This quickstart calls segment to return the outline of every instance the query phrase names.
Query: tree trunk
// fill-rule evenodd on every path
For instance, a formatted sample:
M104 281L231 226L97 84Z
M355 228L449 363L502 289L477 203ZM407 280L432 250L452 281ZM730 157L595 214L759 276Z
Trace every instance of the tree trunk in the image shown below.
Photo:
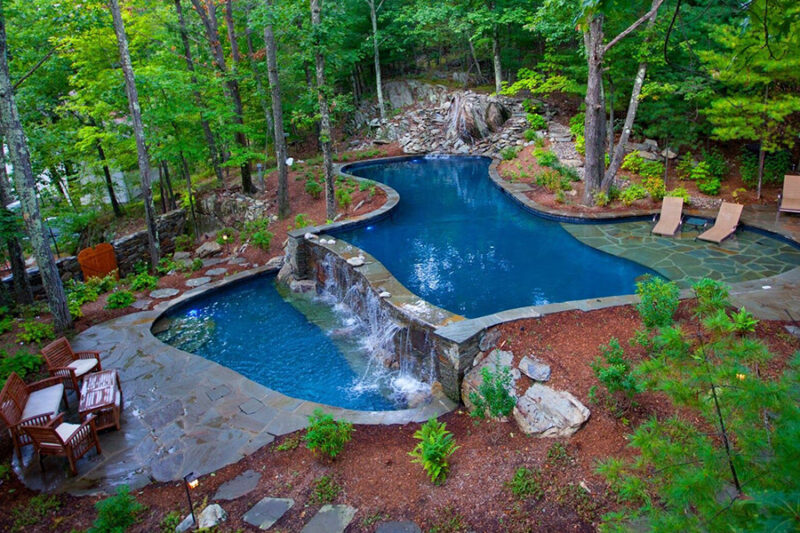
M365 0L370 9L370 17L372 26L373 38L374 65L376 81L376 85L378 104L381 119L384 120L386 117L383 93L382 89L381 70L379 47L379 42L377 20L377 12L375 4L375 0Z
M475 65L478 77L481 80L483 80L483 77L479 62L477 58L472 40L468 38L468 44L471 57Z
M243 118L243 108L238 81L228 71L224 53L221 43L216 15L216 5L214 0L205 0L205 6L198 0L191 1L204 26L216 68L225 80L225 84L228 95L232 100L235 114L234 121L239 127L233 136L243 152L247 152L248 148L247 137L242 130L244 125ZM241 180L243 193L249 193L255 192L252 182L249 161L241 164ZM235 42L235 35L232 41Z
M623 161L625 153L625 146L629 139L638 109L640 95L646 75L648 65L647 62L640 62L633 86L626 116L620 139L614 150L609 166L605 174L601 187L603 191L608 191L611 184ZM651 13L648 19L648 28L652 27L656 19L661 0L653 0L651 7Z
M26 305L33 303L33 295L27 274L23 252L19 240L16 236L9 236L5 242L8 252L12 273L12 279L17 303ZM0 202L2 208L6 208L12 201L11 188L6 171L6 163L2 137L0 137Z
M148 251L150 256L152 269L155 269L159 262L160 250L160 245L153 204L150 180L150 165L148 152L145 140L137 89L135 83L134 74L130 59L126 34L118 0L109 0L109 5L112 13L126 89L133 128L136 142L142 194L144 202L148 241Z
M319 138L323 153L325 181L326 211L326 219L333 220L336 215L336 205L332 164L330 119L327 95L327 88L325 84L325 60L322 50L322 45L318 36L315 45L315 54L317 89L318 100L320 115L320 133ZM317 31L321 25L320 0L310 0L312 25Z
M501 49L499 39L499 32L498 25L495 24L493 28L492 42L493 64L495 83L495 89L497 94L499 95L502 89L502 77L501 54Z
M598 14L593 17L584 33L584 39L587 56L588 72L587 88L585 100L586 107L585 116L585 188L582 200L585 205L592 205L594 193L600 188L603 176L604 165L605 109L602 94L603 29L603 14Z
M288 194L288 178L286 141L284 131L281 94L278 71L276 46L271 19L264 29L264 33L268 70L268 78L271 94L272 109L274 132L274 142L278 172L278 195L279 217L284 218L288 216L291 211ZM272 0L267 0L267 4L271 9L273 4Z
M761 193L764 169L765 159L764 140L762 139L759 146L759 161L758 172L757 195L757 199L761 200ZM764 95L763 130L765 137L768 130L768 121L767 108L769 84L767 83L764 89Z
M203 112L205 105L202 96L197 88L198 82L196 75L188 34L180 0L175 0L175 4L178 16L179 24L179 29L184 49L184 55L187 66L187 70L191 73L191 78L193 89L193 96L201 116L201 124L209 151L214 171L218 181L222 185L224 185L223 176L220 164L220 159L214 136L209 123Z
M167 192L167 204L168 210L172 210L177 209L177 204L175 198L174 192L172 187L168 164L165 160L161 160L161 164L163 168L165 180L165 184Z
M194 201L191 178L188 165L183 153L182 151L180 155L184 177L186 182L188 199L189 200L190 212L193 225L195 240L199 234L199 228L194 205Z
M272 135L273 125L273 119L270 110L261 76L258 71L258 66L255 57L252 35L252 31L249 22L246 27L246 42L248 49L248 56L260 101L267 125L265 132L266 142L267 146ZM249 16L249 2L245 2L245 9Z
M4 14L0 3L0 126L6 135L11 161L14 167L14 178L22 209L23 217L38 265L52 316L54 328L61 333L71 327L72 321L68 307L66 296L54 256L49 246L40 212L35 181L32 169L27 141L20 121L11 83L8 65L5 23Z
M158 180L160 195L160 199L161 211L162 215L167 213L168 209L167 204L167 196L164 183L163 168L159 164L157 168L158 176Z
M99 140L96 143L98 154L104 174L107 190L114 213L116 217L123 217L123 212L120 206L114 191L112 179L103 147Z
M615 103L614 98L614 87L613 82L609 79L608 83L609 87L608 96L609 119L607 125L607 129L606 150L609 155L613 154L614 144L614 123L615 119L614 108Z

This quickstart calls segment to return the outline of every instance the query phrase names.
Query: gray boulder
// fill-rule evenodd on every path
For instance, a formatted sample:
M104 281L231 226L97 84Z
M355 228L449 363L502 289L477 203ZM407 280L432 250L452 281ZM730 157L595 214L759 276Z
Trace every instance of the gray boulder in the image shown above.
M551 370L549 365L534 356L525 356L520 362L518 366L521 372L530 378L535 381L544 382L550 380Z
M199 247L196 251L196 257L203 258L208 257L220 254L222 250L222 246L215 241L207 241Z
M219 504L210 504L203 510L198 518L198 529L211 528L215 527L220 523L226 521L228 517L227 513Z
M521 430L526 434L538 437L567 437L573 435L589 419L590 411L578 399L568 392L556 390L539 383L534 383L518 401L513 410L513 416Z

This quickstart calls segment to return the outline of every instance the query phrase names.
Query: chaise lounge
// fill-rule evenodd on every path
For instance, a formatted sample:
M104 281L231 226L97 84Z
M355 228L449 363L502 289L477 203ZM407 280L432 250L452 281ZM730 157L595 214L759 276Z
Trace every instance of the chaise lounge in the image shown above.
M722 202L720 209L714 224L710 229L699 235L695 238L719 244L724 240L734 234L738 227L741 214L743 209L743 205L726 202Z
M784 179L783 190L778 201L778 215L782 212L793 213L800 213L800 175L786 175Z
M658 219L658 223L652 228L651 233L664 236L674 236L682 224L682 216L683 198L677 197L664 197L660 214Z
M46 423L59 412L62 398L64 394L64 386L60 377L53 377L27 384L14 372L10 373L0 394L0 416L8 427L18 457L21 461L21 447L32 443L31 438L22 430L26 426Z

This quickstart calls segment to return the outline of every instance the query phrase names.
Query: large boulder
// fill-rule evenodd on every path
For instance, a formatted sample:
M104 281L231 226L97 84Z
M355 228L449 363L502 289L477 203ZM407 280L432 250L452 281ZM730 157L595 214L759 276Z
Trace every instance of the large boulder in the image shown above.
M200 258L204 258L209 257L220 254L222 250L222 246L215 241L211 240L204 243L196 250L195 255Z
M496 132L501 130L511 114L508 108L496 100L489 100L486 108L485 119L487 125L491 131Z
M560 391L539 383L534 383L518 401L513 410L513 416L521 430L526 434L538 437L567 437L573 435L589 419L590 411L578 399L568 392Z
M469 398L471 392L477 393L480 386L483 382L482 369L487 368L492 372L496 372L503 367L512 367L513 360L513 356L512 352L496 349L481 358L477 358L473 368L466 373L462 381L461 392L462 400L467 408L471 411L475 407ZM512 369L512 379L509 392L516 397L515 385L520 375L518 369Z

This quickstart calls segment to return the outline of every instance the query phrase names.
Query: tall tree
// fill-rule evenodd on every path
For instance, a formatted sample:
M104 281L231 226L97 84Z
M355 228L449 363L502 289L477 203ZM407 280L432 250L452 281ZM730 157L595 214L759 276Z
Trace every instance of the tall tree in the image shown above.
M11 266L14 290L18 304L29 304L33 302L33 296L26 269L23 252L16 232L8 232L5 236L5 242ZM0 138L0 209L5 209L12 202L11 187L7 174L4 147L2 138Z
M48 243L39 207L39 201L26 138L20 121L10 78L8 62L8 52L2 0L0 0L0 124L6 136L11 160L14 168L14 177L26 227L39 268L49 307L53 317L54 328L59 331L64 331L70 328L72 323L65 292L59 274L56 262Z
M327 95L328 89L325 82L325 57L323 52L321 10L320 4L322 0L310 0L311 17L314 40L314 47L318 103L320 116L320 127L319 138L323 153L325 182L326 212L326 217L331 220L336 217L336 205L332 164L330 115Z
M145 208L145 219L147 228L148 248L152 268L155 269L159 262L160 250L160 245L153 204L150 177L150 164L147 146L146 146L138 94L128 48L128 44L123 21L120 10L119 0L109 0L109 6L112 14L115 33L117 38L121 66L123 73L136 144L142 194Z
M249 1L245 3L245 9L248 19L245 30L245 35L252 75L256 83L257 92L264 114L267 126L267 131L265 131L266 144L268 148L271 132L269 130L273 128L273 120L265 92L261 74L259 72L252 35L253 26L250 20L250 5Z
M384 0L380 0L376 6L375 0L364 0L368 6L370 11L370 17L372 28L373 52L375 76L376 78L376 87L379 111L381 120L386 118L382 85L380 56L377 17L377 13L381 8Z
M268 81L270 86L271 94L274 134L274 141L278 171L278 195L279 217L284 218L289 215L290 211L288 192L288 178L286 141L284 136L283 113L277 59L277 53L273 27L273 0L266 0L266 4L269 10L269 18L264 29L264 33L268 70Z
M248 141L244 130L243 107L240 89L237 78L229 72L219 33L219 28L216 15L217 6L214 0L205 0L205 5L199 0L192 0L193 5L204 26L208 43L211 49L214 64L221 76L225 81L228 94L234 105L234 120L237 127L234 137L242 153L240 155L243 159L240 166L242 189L247 194L255 192L252 181L248 153ZM238 48L234 54L234 62L238 64ZM230 42L235 43L235 35Z

